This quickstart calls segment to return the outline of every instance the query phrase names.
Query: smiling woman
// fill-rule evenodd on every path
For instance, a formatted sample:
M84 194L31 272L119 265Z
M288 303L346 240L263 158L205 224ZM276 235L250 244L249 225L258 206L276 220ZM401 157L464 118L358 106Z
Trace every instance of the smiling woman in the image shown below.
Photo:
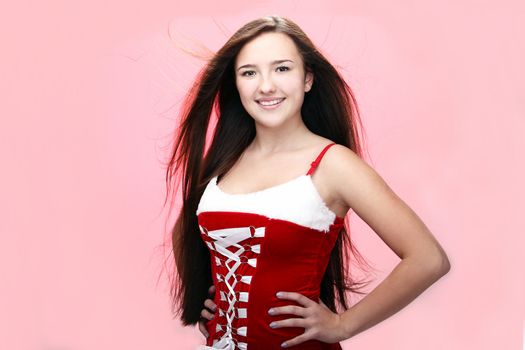
M305 72L304 63L298 50L292 39L287 34L276 32L267 32L250 41L240 50L235 61L236 69L236 84L243 107L262 128L268 122L272 128L291 119L300 120L300 111L303 103L304 93L309 91L313 82L313 72ZM261 114L261 109L265 111L276 111L271 115Z
M205 68L189 94L175 142L166 180L169 191L171 179L178 169L182 169L183 205L172 233L176 280L172 284L173 307L180 313L183 325L197 324L207 339L199 349L258 350L292 346L296 349L341 349L340 342L370 327L398 311L448 271L449 263L445 253L428 229L413 211L394 193L377 173L361 159L362 149L359 133L359 114L351 89L300 28L286 17L268 16L248 23L238 30L216 54ZM348 264L355 263L365 267L365 261L351 242L345 218L351 209L361 217L402 260L386 279L358 303L348 309L346 292L360 293L365 284L350 278ZM204 153L210 115L215 106L217 111L217 124L209 150Z

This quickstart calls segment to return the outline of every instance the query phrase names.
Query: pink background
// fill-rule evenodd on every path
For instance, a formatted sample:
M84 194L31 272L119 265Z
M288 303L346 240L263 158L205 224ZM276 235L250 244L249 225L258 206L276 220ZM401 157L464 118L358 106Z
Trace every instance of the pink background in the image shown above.
M203 62L189 57L174 46L175 41L199 50L198 42L216 51L241 24L265 14L281 14L297 22L335 65L339 66L356 94L366 129L371 164L403 199L418 213L445 248L453 265L451 271L408 306L385 321L342 343L344 349L522 349L525 305L523 237L524 186L525 82L525 4L521 1L358 1L324 2L274 1L205 3L201 1L83 2L50 0L43 2L19 2L2 11L0 23L1 60L0 91L2 96L0 134L1 178L0 263L0 348L28 350L191 349L205 340L196 327L182 327L178 320L171 320L165 275L157 284L164 254L161 248L166 211L161 210L164 197L164 165L181 97ZM353 236L359 248L378 269L375 285L389 273L400 259L355 215Z

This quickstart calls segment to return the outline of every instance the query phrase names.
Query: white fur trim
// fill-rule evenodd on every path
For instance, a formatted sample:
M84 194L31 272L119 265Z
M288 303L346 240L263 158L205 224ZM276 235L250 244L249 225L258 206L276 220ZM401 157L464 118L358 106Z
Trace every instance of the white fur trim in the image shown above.
M302 175L285 183L260 191L243 194L229 194L222 191L217 185L217 176L211 179L206 188L199 203L196 213L198 216L201 212L222 211L243 212L263 215L270 218L284 220L325 232L329 232L329 227L335 220L336 214L327 207L312 181L311 175Z

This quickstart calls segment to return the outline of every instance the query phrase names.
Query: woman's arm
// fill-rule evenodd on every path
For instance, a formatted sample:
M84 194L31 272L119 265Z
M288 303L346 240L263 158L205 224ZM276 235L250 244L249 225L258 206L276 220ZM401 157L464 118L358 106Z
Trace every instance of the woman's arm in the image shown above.
M416 213L393 192L379 174L351 150L341 145L334 145L332 152L327 152L324 161L324 182L336 200L350 208L375 231L378 235L402 260L384 280L370 293L349 309L340 315L342 328L345 338L349 338L375 325L398 311L408 304L431 285L450 270L450 263L443 249Z

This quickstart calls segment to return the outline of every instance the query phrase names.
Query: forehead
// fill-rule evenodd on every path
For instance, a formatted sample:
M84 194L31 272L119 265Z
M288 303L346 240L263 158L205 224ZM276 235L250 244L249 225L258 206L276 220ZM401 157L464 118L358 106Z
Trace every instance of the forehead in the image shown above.
M236 58L235 67L246 64L254 64L268 62L279 59L291 59L296 62L300 60L300 55L296 46L292 39L286 34L274 32L270 32L261 34L244 45L239 52Z

